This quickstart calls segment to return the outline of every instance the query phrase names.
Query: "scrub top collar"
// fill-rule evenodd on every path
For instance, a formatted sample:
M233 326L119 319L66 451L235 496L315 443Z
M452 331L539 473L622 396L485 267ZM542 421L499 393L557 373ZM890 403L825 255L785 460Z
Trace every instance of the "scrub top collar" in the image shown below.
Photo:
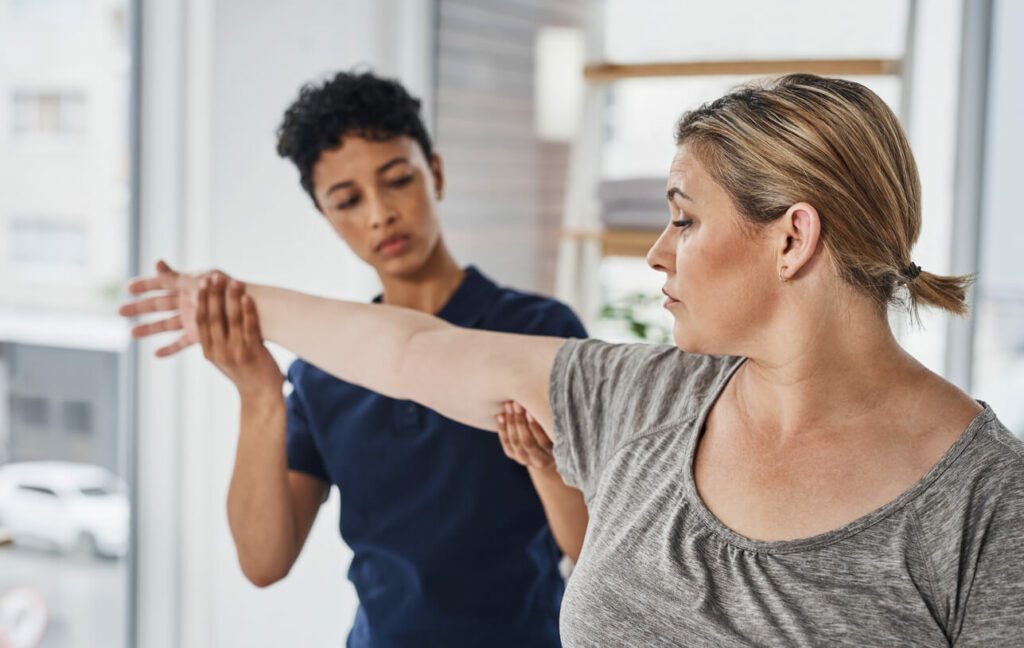
M497 285L485 276L474 266L470 265L465 268L465 274L463 280L436 316L452 324L462 327L472 327L479 323L487 311L498 289ZM373 303L381 303L383 295L378 295L373 299Z

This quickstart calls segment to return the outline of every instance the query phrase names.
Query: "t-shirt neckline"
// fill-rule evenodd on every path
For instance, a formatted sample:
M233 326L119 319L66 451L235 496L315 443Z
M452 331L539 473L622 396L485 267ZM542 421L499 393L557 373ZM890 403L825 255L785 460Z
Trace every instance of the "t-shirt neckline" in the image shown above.
M747 359L739 357L713 387L713 393L691 425L693 426L685 452L684 477L686 494L704 524L714 533L729 544L741 549L758 553L771 554L792 553L817 549L840 541L856 534L881 521L900 510L924 491L955 462L983 425L995 416L988 403L977 401L983 408L972 420L958 438L937 462L914 484L894 499L878 508L835 529L804 538L776 541L755 540L737 533L720 521L707 507L697 492L694 473L695 450L704 432L705 422L710 411L735 373Z

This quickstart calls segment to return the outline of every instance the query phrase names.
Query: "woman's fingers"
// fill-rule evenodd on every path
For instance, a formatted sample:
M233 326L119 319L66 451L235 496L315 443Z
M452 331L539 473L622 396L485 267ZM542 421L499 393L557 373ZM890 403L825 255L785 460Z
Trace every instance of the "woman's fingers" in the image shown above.
M131 332L132 338L140 338L164 332L179 330L183 329L183 323L179 314L172 317L157 321L138 325L132 328Z
M130 294L136 295L156 290L170 290L175 288L180 275L175 271L163 260L159 260L156 265L157 276L137 277L130 281L128 288Z
M119 309L119 314L128 317L154 312L171 311L177 310L178 306L178 291L173 291L159 295L142 299L122 305Z
M160 348L155 353L155 355L160 358L172 355L186 348L192 344L187 335L182 335L178 340L171 344Z
M170 276L174 278L178 278L179 273L173 270L169 264L165 260L161 259L156 262L155 266L159 277L163 277Z

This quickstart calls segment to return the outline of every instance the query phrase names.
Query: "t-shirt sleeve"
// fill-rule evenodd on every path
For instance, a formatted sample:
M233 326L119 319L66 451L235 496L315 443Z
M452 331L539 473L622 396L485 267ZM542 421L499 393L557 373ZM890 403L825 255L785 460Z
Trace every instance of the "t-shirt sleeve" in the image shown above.
M288 379L292 386L292 390L287 399L286 454L289 469L308 474L330 484L330 479L324 466L321 454L315 442L310 424L309 410L301 387L300 376L302 367L297 360L288 370Z
M972 584L968 593L958 636L952 645L956 647L1008 646L1024 644L1024 561L1020 554L1024 544L1024 480L1022 476L1024 461L1018 460L1016 475L1003 484L1004 490L990 516L984 519L984 528L976 530L979 540L977 547L978 554Z
M597 340L567 340L558 351L551 371L549 398L553 414L555 438L554 453L559 472L567 484L581 489L588 503L596 492L603 468L616 451L639 436L680 423L698 407L699 395L693 391L702 376L707 377L706 356L695 356L681 352L676 347L644 344L612 344Z

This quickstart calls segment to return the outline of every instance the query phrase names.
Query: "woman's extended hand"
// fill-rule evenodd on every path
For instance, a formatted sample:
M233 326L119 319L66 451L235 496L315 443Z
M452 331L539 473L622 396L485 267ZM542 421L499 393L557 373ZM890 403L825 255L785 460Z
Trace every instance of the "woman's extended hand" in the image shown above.
M525 466L545 470L554 470L555 462L552 452L553 445L542 427L519 403L510 401L505 403L503 412L497 416L497 426L499 439L506 456Z
M121 316L132 317L149 313L174 313L164 319L133 326L132 333L133 338L141 338L169 331L184 331L176 341L155 351L158 358L172 355L199 341L195 320L195 307L201 279L216 274L212 272L192 275L176 272L165 262L161 260L156 265L157 275L133 279L128 287L130 293L138 298L120 307L119 312Z
M201 279L196 301L194 318L198 338L206 358L234 383L242 397L272 396L279 399L284 378L276 362L263 343L256 306L251 297L245 293L245 284L229 279L220 272Z

